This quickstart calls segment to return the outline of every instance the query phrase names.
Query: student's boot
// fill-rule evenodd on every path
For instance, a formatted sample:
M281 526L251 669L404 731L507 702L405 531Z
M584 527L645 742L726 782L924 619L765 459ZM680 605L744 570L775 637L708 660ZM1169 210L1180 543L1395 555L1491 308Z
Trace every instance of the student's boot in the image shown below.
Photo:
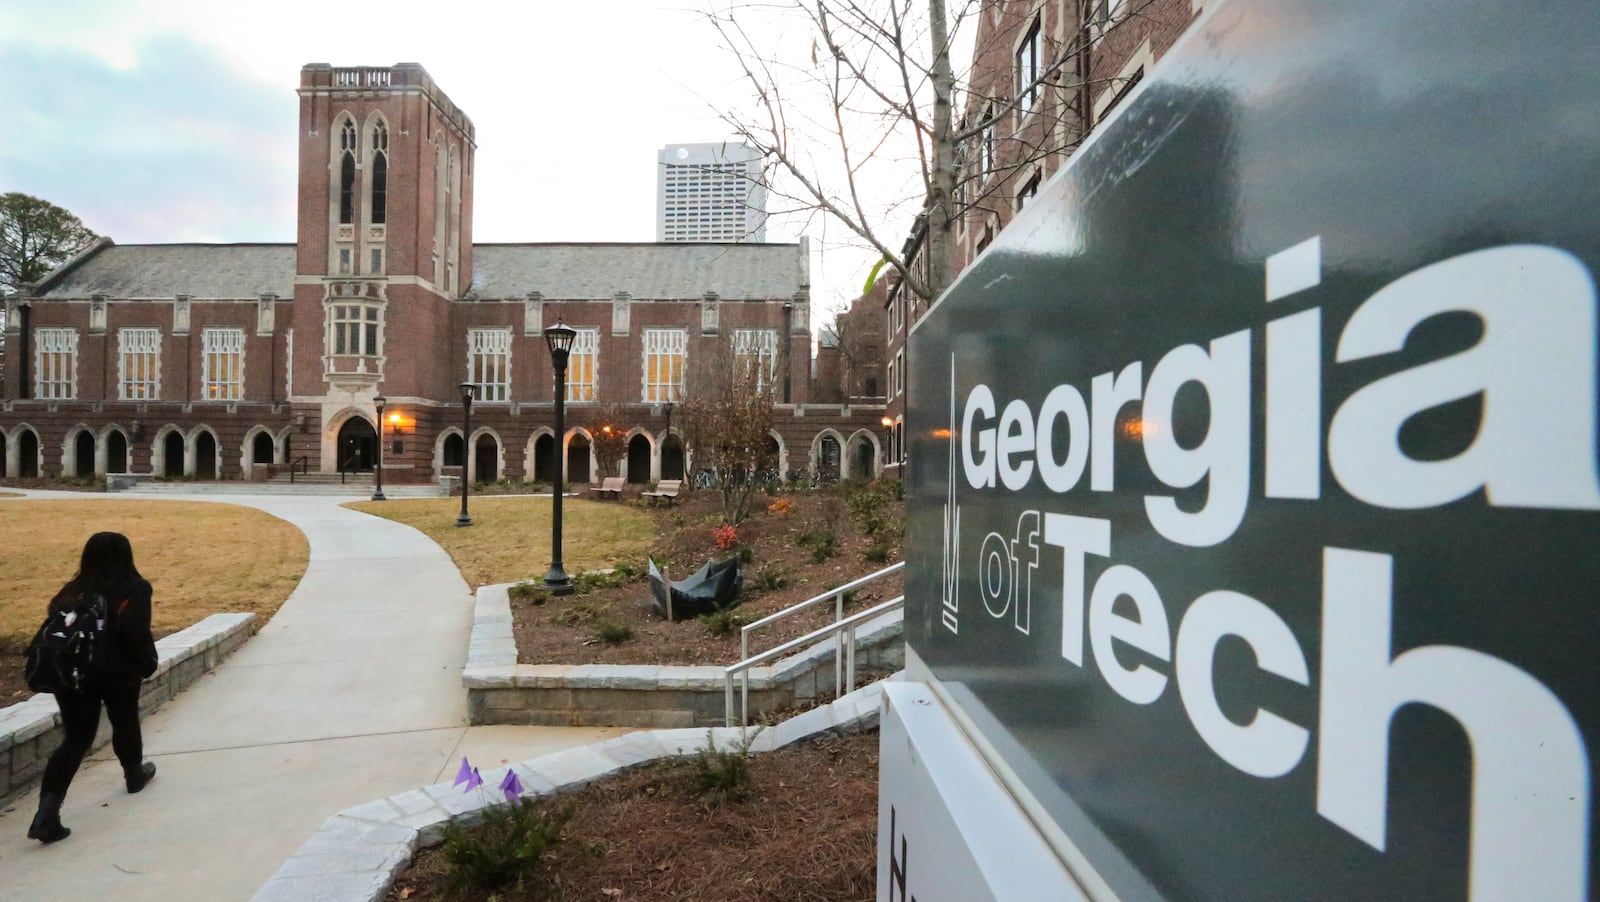
M46 844L55 842L70 836L71 830L60 822L60 810L64 799L63 795L56 793L41 793L38 810L27 832L28 838L36 839Z
M137 770L125 770L125 783L128 793L139 793L155 775L157 771L156 763L149 761L144 761Z

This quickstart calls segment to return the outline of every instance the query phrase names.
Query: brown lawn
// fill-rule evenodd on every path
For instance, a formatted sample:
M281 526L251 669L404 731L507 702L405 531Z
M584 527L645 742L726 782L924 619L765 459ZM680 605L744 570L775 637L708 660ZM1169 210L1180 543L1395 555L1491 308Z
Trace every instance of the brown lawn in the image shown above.
M413 526L440 545L451 557L465 579L474 589L483 585L543 578L551 560L551 498L519 496L468 498L472 527L458 528L455 524L460 508L460 498L412 499L349 503L346 507ZM650 550L656 530L648 514L619 504L567 498L563 502L563 556L565 568L571 575L594 569L608 569L622 561L642 561Z
M263 619L270 617L290 595L306 569L309 544L295 526L256 509L213 503L84 499L7 501L0 505L0 574L4 574L5 591L0 593L0 656L10 663L0 669L0 707L27 697L17 654L38 627L49 599L75 572L85 539L96 531L118 531L130 537L137 566L154 588L153 625L158 637L180 630L216 612L253 612Z

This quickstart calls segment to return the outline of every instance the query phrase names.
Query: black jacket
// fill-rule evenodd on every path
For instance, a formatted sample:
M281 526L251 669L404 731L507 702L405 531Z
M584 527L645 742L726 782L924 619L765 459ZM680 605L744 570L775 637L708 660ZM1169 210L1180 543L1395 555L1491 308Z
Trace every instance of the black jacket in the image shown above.
M155 673L158 665L158 656L151 628L152 604L152 588L145 579L137 579L124 588L107 594L109 612L103 674L112 677L138 680L147 679Z

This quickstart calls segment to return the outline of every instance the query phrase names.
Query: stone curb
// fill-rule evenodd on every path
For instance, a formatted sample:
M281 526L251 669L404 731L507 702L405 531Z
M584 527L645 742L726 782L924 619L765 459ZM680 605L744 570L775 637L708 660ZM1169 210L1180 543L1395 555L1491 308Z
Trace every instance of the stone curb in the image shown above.
M743 738L741 728L724 728L639 731L599 743L544 756L482 773L484 788L469 794L450 784L436 784L349 808L329 818L252 897L254 902L375 902L382 899L418 849L438 844L448 823L455 821L469 827L481 822L483 810L504 800L495 788L509 770L515 770L524 787L523 798L535 798L571 790L635 766L662 759L690 755L704 747L708 734L719 748L727 748ZM773 751L827 732L855 733L877 726L881 708L882 686L873 684L758 733L751 745L751 752Z
M507 584L480 587L476 595L473 626L462 681L467 690L470 723L593 726L686 727L721 724L725 687L724 666L624 665L518 665ZM835 655L834 643L828 641L770 665L749 669L749 690L772 704L785 705L814 698ZM903 662L882 648L894 645L903 633L903 611L895 611L869 621L857 628L858 657L871 663L873 654L887 655L889 665L898 668ZM620 702L612 689L639 693L632 702ZM594 704L585 704L585 694L594 693ZM753 697L752 711L763 708Z
M257 616L252 613L216 614L156 642L159 659L157 673L143 684L140 700L140 713L148 715L219 664L257 630ZM49 755L61 741L59 711L53 696L37 693L25 701L0 709L0 803L29 787L40 774ZM98 749L110 739L109 731L102 729L93 747Z

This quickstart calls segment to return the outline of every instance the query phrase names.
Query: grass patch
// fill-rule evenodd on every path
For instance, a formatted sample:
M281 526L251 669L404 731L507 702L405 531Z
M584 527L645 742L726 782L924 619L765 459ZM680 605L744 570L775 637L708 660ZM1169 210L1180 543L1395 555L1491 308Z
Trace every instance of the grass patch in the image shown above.
M471 498L469 513L475 525L464 528L454 526L460 507L459 499L396 499L380 502L357 502L344 505L349 508L412 526L443 547L471 587L541 578L548 567L551 544L551 498L511 496ZM563 500L563 565L568 573L610 568L619 563L642 565L654 539L654 525L648 515L619 505L568 498Z
M153 585L153 627L158 635L174 632L217 612L252 612L266 620L283 604L305 572L309 550L305 537L295 526L259 510L225 504L169 501L100 500L8 500L0 519L0 571L5 573L6 592L0 593L0 642L27 642L39 625L50 597L74 574L85 541L94 531L120 531L129 537L138 569Z

